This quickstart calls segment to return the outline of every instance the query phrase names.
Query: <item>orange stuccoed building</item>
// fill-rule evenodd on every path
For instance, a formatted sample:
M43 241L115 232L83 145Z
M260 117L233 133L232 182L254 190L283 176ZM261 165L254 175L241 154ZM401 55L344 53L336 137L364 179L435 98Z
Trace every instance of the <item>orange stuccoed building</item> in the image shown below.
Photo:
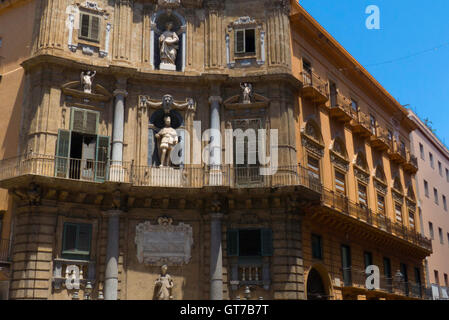
M53 0L11 0L0 3L0 92L2 111L0 135L0 215L2 219L0 292L2 299L176 299L293 299L297 300L382 299L426 299L424 259L432 253L432 242L422 235L414 178L418 169L416 156L411 155L409 135L416 127L405 109L295 1L279 0L107 0L85 1Z

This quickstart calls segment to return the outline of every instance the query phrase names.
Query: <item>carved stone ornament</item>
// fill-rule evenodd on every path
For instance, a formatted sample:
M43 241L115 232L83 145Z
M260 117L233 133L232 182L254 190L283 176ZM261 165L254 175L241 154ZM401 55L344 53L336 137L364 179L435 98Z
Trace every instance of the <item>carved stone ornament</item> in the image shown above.
M330 152L331 162L338 168L347 172L349 169L349 161L343 158L335 152L332 150L330 150Z
M324 146L311 137L307 135L303 132L302 135L302 144L307 150L311 152L315 155L319 156L321 159L324 155Z
M158 4L160 7L167 8L176 8L180 6L181 6L181 0L158 0Z
M375 188L382 193L385 194L387 193L387 185L379 180L380 179L375 178L374 181Z
M393 190L392 193L393 199L398 202L403 203L403 199L404 199L403 195L398 192Z
M365 171L361 168L355 165L354 166L354 171L356 178L365 183L365 184L369 184L370 174Z
M412 200L407 198L406 201L407 207L413 211L416 211L416 203Z
M158 218L158 224L153 225L150 221L138 224L136 230L135 242L137 246L137 258L139 262L149 265L158 266L165 264L178 266L189 263L191 258L191 248L193 244L193 236L192 227L183 223L177 225L173 225L173 219L166 217Z
M266 108L270 105L270 100L267 98L254 92L253 86L249 83L240 83L240 87L242 91L242 95L236 95L229 98L223 103L226 109L237 110L239 109Z
M148 107L149 108L157 109L162 107L167 115L171 110L175 110L186 111L184 110L195 112L196 110L196 105L195 101L191 98L186 98L185 102L175 101L173 97L169 93L163 96L162 100L153 100L147 96L140 96L140 104L142 108Z

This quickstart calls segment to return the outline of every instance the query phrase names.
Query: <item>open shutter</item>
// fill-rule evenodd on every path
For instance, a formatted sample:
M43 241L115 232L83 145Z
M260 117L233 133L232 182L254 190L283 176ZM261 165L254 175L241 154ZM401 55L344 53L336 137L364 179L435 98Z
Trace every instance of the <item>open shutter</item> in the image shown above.
M110 138L107 136L97 136L97 143L96 160L95 181L100 182L106 181L109 169L109 156Z
M227 231L227 253L228 257L234 257L239 255L239 231L235 229L231 229Z
M58 177L63 177L63 178L67 177L69 170L70 145L71 143L71 132L66 130L59 130L58 135L55 166L55 176Z
M99 41L100 23L99 17L93 16L91 16L91 22L90 39L92 40Z
M261 255L265 257L266 256L272 256L273 254L273 247L272 230L270 229L262 229L261 232Z
M243 30L236 30L235 33L235 52L238 53L243 53L245 50L245 39L244 41L245 35L245 31Z
M98 112L94 112L86 111L85 114L85 131L86 133L96 135L97 133L98 122L99 118L99 114Z
M72 108L71 111L71 130L73 131L80 132L84 132L84 111L76 108Z
M80 29L80 36L85 38L89 38L89 30L90 16L86 14L80 14L80 20L81 24Z

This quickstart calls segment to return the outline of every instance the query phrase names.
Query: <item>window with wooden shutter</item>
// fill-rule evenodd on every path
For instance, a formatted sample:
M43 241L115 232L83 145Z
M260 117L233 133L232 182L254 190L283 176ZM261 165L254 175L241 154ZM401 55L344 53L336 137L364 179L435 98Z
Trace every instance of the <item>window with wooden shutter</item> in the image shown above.
M409 211L409 227L414 230L415 230L415 213L413 211Z
M231 229L227 231L227 255L231 257L232 256L238 256L239 254L239 230L233 229Z
M75 108L72 108L71 123L71 130L75 132L96 135L97 133L99 117L99 112L92 111Z
M337 170L335 170L335 186L336 192L341 194L346 195L345 179L345 175L339 171Z
M396 221L402 223L403 219L402 218L402 206L399 204L395 204L395 211Z
M68 173L69 162L70 152L71 136L71 132L66 130L59 130L58 135L55 166L55 177L66 177Z
M255 29L246 29L242 30L236 30L235 33L235 53L255 53L256 51L256 38Z
M272 256L273 254L273 247L272 230L270 229L262 229L261 232L261 255L264 256Z
M63 231L62 254L63 258L71 259L88 260L90 257L91 244L92 234L92 224L70 223L64 223Z
M322 239L322 237L318 235L314 234L311 235L312 249L312 256L315 260L316 259L322 260L323 258Z
M320 164L318 159L310 156L308 156L307 160L307 167L309 170L309 175L318 180L320 180Z
M360 183L358 185L358 196L359 204L362 205L366 207L368 206L367 199L367 190L366 186Z
M80 25L79 38L84 39L91 41L95 41L95 42L99 41L100 29L100 17L95 15L85 13L81 13L80 16Z
M377 213L383 215L385 215L385 197L383 195L377 194Z

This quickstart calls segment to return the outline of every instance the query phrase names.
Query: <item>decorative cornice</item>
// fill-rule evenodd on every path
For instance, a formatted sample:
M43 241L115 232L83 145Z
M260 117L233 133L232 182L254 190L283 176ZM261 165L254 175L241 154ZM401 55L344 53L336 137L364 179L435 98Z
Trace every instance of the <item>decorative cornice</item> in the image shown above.
M333 150L330 150L330 154L331 162L337 167L346 172L349 171L349 161L345 159Z
M301 133L302 139L302 144L304 148L311 152L315 155L320 157L321 159L324 155L324 148L326 148L312 137L309 136L304 132Z

